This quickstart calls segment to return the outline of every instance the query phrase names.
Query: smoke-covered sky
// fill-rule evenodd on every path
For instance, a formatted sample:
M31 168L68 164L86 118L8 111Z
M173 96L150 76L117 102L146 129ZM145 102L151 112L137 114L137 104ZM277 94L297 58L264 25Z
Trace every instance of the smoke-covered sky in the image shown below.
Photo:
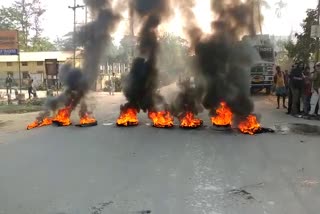
M272 9L264 10L263 11L265 18L264 29L264 33L276 35L289 35L293 31L301 31L300 23L305 16L305 11L309 8L315 8L317 4L317 0L282 0L288 3L287 8L283 10L282 16L280 19L275 16L275 3L279 0L267 0ZM58 36L61 36L73 29L73 14L71 9L67 7L73 5L73 0L42 0L44 5L48 9L43 21L44 33L53 40ZM196 14L199 20L201 20L200 24L203 28L208 29L210 28L210 9L209 4L210 0L199 0L195 9ZM78 24L84 21L84 10L80 9L78 11ZM0 0L0 6L8 6L15 0ZM178 22L171 24L169 30L175 33ZM116 40L120 39L122 33L116 33ZM84 0L77 0L77 4L82 4ZM53 27L51 26L59 26L59 28ZM125 27L122 24L122 29ZM69 22L65 20L70 20Z

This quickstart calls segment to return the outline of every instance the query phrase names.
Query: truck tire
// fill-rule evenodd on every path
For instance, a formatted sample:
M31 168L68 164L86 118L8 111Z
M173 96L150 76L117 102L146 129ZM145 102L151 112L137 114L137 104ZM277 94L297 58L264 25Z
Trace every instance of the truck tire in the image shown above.
M266 90L266 94L269 95L271 94L271 87L267 87Z

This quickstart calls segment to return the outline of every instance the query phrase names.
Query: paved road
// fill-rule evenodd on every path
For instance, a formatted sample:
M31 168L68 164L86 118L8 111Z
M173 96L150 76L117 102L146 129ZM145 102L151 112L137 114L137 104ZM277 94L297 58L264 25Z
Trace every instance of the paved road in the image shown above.
M119 104L124 100L120 95L113 97L101 95L96 99L100 102L96 107L97 116L100 122L99 126L86 129L71 127L62 128L49 127L28 131L21 131L5 134L0 143L0 214L127 214L140 213L185 214L286 214L319 213L320 195L320 172L318 164L320 160L320 148L319 135L285 134L269 134L250 136L219 131L209 127L198 130L181 130L177 128L170 130L153 128L146 125L147 119L142 117L141 126L134 128L119 128L109 124L117 117ZM262 112L262 123L268 126L297 122L296 119L288 117L281 111L276 111L269 98L263 97L255 97L257 112Z

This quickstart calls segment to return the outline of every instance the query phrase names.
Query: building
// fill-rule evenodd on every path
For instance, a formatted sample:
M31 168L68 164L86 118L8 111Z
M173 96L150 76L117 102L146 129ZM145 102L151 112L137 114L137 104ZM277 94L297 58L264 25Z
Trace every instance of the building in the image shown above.
M73 58L73 52L67 52L56 51L52 52L20 52L20 61L21 77L24 84L29 75L33 79L36 86L42 85L46 80L45 59L56 59L61 64L68 62L72 62ZM0 88L4 87L4 83L8 73L12 75L16 83L19 84L19 69L18 56L14 55L2 56L1 54L0 59Z

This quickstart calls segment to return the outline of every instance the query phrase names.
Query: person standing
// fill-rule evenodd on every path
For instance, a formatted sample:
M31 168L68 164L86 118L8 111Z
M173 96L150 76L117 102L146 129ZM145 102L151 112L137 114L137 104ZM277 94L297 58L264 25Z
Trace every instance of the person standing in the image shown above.
M288 82L287 86L288 100L288 109L287 114L291 114L292 100L292 94L291 87L292 81L289 79L291 78L290 75L292 71L291 69L290 73L289 73L287 78Z
M13 80L10 74L8 72L5 82L6 86L6 90L7 94L8 95L12 93L12 86Z
M285 70L284 74L285 84L287 92L288 94L289 82L289 71L287 70Z
M292 99L291 114L294 115L298 115L300 112L300 102L303 89L304 80L303 77L303 72L304 66L302 62L300 62L296 68L291 71L290 78L292 95Z
M275 88L277 99L277 109L281 108L280 107L280 98L282 98L283 104L283 108L287 108L285 104L286 97L287 95L286 90L285 79L285 75L283 71L282 73L280 66L277 66L276 69L276 73L274 77Z
M312 83L310 69L311 68L307 67L306 68L303 74L304 79L304 83L303 96L302 94L303 100L303 109L304 115L308 115L311 108L310 103L312 93L311 91L312 87Z
M310 104L311 104L311 109L309 113L311 115L317 115L318 113L317 111L316 113L316 108L317 104L319 107L320 99L320 62L317 62L316 65L315 71L312 77L313 83L313 87L312 89L313 91Z
M33 95L33 80L29 75L28 80L28 91L29 99L31 99L31 95Z
M34 98L37 98L37 94L36 87L35 87L33 79L32 80L31 86L32 88L32 94Z
M110 80L110 93L109 94L113 96L115 91L115 73L112 73L112 76Z

